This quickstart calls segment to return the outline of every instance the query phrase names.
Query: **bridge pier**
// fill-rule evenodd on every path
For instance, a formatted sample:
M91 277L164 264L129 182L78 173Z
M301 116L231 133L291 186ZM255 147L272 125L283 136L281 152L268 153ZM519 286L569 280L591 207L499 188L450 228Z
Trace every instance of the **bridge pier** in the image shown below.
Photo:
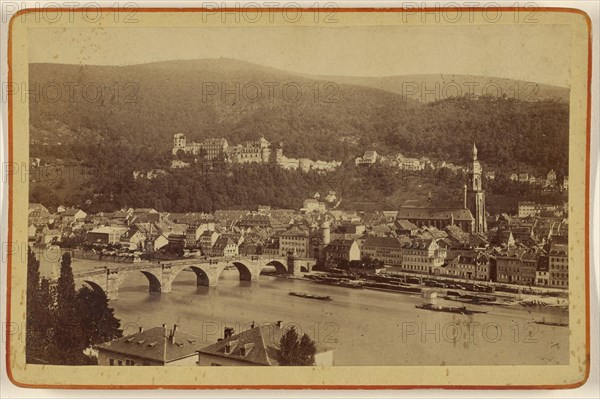
M166 265L162 265L161 291L161 293L170 293L172 290L172 283L175 277L172 270L170 266Z
M316 262L314 260L308 259L299 258L293 255L289 255L287 259L287 264L288 274L294 275L298 275L302 273L303 267L307 272L311 272Z
M120 284L119 271L115 270L107 269L106 272L106 277L107 281L106 286L106 295L109 300L114 300L118 299L118 292Z

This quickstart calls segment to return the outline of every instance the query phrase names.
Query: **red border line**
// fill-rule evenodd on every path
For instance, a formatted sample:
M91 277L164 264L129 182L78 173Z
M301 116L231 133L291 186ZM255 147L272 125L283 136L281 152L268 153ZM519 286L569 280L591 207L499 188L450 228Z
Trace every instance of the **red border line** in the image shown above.
M366 389L373 390L396 389L435 389L470 390L567 389L582 387L589 377L590 369L590 269L589 239L590 215L589 203L590 195L591 87L592 75L592 51L591 18L582 10L573 8L537 7L534 11L578 14L584 16L588 30L588 60L586 141L585 232L585 261L586 367L584 378L577 383L550 385L163 385L94 385L32 384L17 381L12 372L10 354L10 334L7 328L6 339L6 368L8 377L12 383L21 388L86 389L118 389L122 390L165 389L185 390L190 389L326 389L337 390ZM145 13L164 12L195 12L216 11L223 12L258 11L279 12L292 10L306 12L332 12L332 8L237 8L141 8L137 10ZM491 9L482 7L459 7L453 8L441 7L415 9L397 8L337 8L334 12L373 12L386 13L458 11L486 11ZM12 42L13 36L12 25L17 17L24 14L38 12L34 9L23 9L14 14L9 22L8 51L8 87L12 87ZM8 163L13 164L13 92L8 90ZM7 307L6 312L7 324L11 321L12 252L7 250ZM12 242L13 212L13 175L8 175L8 243ZM101 12L130 12L130 9L112 8L76 8L78 12L88 11ZM532 11L532 8L520 7L494 7L493 11ZM45 11L55 12L72 11L72 9L59 8L44 8Z

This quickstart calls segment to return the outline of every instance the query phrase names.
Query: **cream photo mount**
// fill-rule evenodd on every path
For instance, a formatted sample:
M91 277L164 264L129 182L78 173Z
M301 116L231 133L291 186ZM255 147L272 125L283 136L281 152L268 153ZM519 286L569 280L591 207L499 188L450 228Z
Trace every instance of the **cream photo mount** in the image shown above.
M24 330L17 335L6 332L7 372L12 382L20 387L83 389L209 389L222 388L357 389L464 388L471 389L514 388L575 388L586 382L590 365L590 292L589 269L591 74L591 22L587 14L577 9L541 8L535 10L535 23L527 18L513 18L521 12L530 18L531 9L498 8L497 12L512 16L492 22L480 8L451 9L465 12L464 18L457 21L444 19L421 19L420 13L445 11L441 9L406 10L402 9L296 9L298 16L291 17L287 8L269 10L269 18L255 18L267 10L211 9L140 9L135 11L100 9L100 17L83 16L84 11L64 9L53 11L66 14L57 20L36 16L41 10L24 10L14 15L10 21L8 54L9 86L29 82L29 66L36 42L31 41L31 31L47 29L83 32L90 42L98 45L96 57L107 57L107 63L116 64L124 53L119 43L106 43L115 49L102 46L101 32L113 29L121 30L199 28L208 29L269 28L276 36L278 31L288 31L283 40L290 40L289 46L302 46L302 42L294 40L294 29L341 29L345 27L369 27L370 32L385 27L413 27L439 34L440 28L460 41L465 28L508 30L516 26L526 26L530 29L559 25L569 27L571 33L569 75L569 174L568 209L569 267L569 290L569 363L558 365L450 365L267 367L204 367L194 366L162 367L148 366L143 370L127 367L39 365L26 363ZM9 165L29 165L30 127L30 99L9 91L9 120L8 145ZM8 252L8 281L7 322L24 327L26 318L27 256ZM9 216L8 242L28 243L28 222L29 182L15 173L9 175ZM221 18L221 13L254 13L252 18ZM490 56L497 43L490 43ZM372 51L376 53L378 44L374 42ZM457 44L457 51L468 51ZM414 48L415 54L420 50L417 42ZM356 42L357 48L364 48L363 44Z

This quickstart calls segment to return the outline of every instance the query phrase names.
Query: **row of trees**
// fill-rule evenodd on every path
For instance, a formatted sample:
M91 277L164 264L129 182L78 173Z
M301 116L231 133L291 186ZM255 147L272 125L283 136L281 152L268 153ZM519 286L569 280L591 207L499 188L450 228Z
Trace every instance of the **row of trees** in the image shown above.
M62 254L60 276L56 285L51 285L47 279L40 279L40 263L30 249L28 253L27 279L26 350L28 362L36 363L66 365L95 364L98 360L83 353L91 346L123 336L120 322L114 315L113 309L108 306L106 294L84 287L76 291L71 264L71 257L69 253Z
M110 212L126 206L155 208L160 211L179 212L194 211L213 212L218 209L251 209L264 203L278 208L300 208L306 198L312 197L316 191L322 194L335 189L338 198L343 200L343 208L370 210L394 209L407 199L427 198L430 191L434 198L462 203L462 187L467 177L446 168L418 172L404 172L378 163L369 167L356 167L352 162L347 162L334 172L323 174L312 171L308 172L285 170L277 166L260 164L234 165L225 170L207 173L198 168L179 170L151 180L133 178L131 167L122 163L125 156L118 156L116 161L120 167L107 170L105 164L87 168L84 183L73 182L62 190L50 182L31 183L30 200L53 208L61 204L82 207L87 213ZM506 173L498 172L495 180L486 181L484 189L487 193L487 208L495 213L515 211L518 200L541 200L543 195L545 202L558 203L562 202L562 194L543 193L540 187L510 181Z

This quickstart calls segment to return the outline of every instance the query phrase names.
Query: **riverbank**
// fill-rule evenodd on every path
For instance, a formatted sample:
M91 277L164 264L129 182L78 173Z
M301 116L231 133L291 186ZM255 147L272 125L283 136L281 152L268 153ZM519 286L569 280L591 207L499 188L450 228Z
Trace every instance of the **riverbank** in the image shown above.
M461 280L453 281L446 288L429 284L430 281L448 281L447 278L436 279L435 276L417 276L424 282L412 284L405 282L416 275L408 274L403 276L397 275L382 275L369 277L352 275L346 276L324 272L314 272L296 276L285 276L286 278L299 279L318 284L337 286L349 289L354 289L358 288L412 295L418 294L431 297L432 293L438 297L442 297L448 300L478 305L516 307L554 307L568 313L568 293L559 290L545 289L532 290L528 287L510 286L493 283L484 283L486 287L493 287L512 288L510 290L486 292L482 293L482 289L474 290L465 289L460 283L482 287L481 282L474 283L470 281Z

